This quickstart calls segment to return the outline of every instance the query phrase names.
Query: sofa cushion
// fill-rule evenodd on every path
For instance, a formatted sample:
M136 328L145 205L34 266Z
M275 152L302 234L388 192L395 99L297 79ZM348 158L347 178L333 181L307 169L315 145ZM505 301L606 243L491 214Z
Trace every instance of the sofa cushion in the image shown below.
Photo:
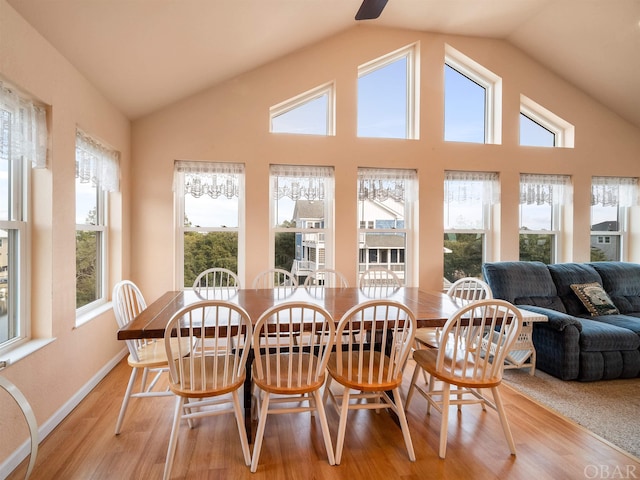
M595 269L589 265L580 263L561 263L547 266L556 287L558 295L565 307L565 312L569 314L578 316L590 313L572 289L571 285L597 282L602 285L602 281L599 275Z
M630 350L638 349L640 346L640 337L630 330L596 320L586 319L581 319L582 329L579 342L581 351L607 351Z
M592 316L619 314L619 311L602 286L596 282L581 284L575 284L569 285L573 290Z
M623 262L593 262L589 264L599 273L602 280L602 285L609 295L621 313L626 314L640 312L640 264Z
M517 305L532 305L551 309L561 312L565 312L565 307L560 299L552 278L546 265L541 262L517 262L500 262L484 263L483 268L484 279L490 284L494 298L503 299Z
M591 317L591 319L597 321L605 323L630 330L636 334L640 336L640 319L638 316L622 314L615 314L613 315L608 315L595 317Z

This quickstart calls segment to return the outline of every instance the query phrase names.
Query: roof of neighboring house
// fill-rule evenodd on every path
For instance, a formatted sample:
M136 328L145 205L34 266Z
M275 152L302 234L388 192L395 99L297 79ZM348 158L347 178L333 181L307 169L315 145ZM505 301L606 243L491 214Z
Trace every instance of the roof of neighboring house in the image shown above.
M618 229L618 222L616 221L605 221L592 225L590 230L595 231L617 231Z
M294 219L318 219L320 220L324 218L324 202L320 201L297 200L295 206L293 216Z
M388 247L401 248L405 248L405 238L403 235L395 234L381 234L378 233L374 234L366 234L365 243L367 247L372 248Z

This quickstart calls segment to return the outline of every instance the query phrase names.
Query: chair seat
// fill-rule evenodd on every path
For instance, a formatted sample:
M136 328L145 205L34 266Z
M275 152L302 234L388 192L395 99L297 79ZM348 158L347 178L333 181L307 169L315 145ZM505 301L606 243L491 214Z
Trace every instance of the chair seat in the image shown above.
M457 386L471 388L490 388L501 384L502 376L480 380L473 380L476 364L472 361L468 359L465 363L461 360L456 361L453 371L449 366L448 362L444 362L447 368L443 371L437 372L437 366L438 349L423 349L417 350L413 353L414 361L421 367L431 375L438 379ZM452 358L448 354L446 358Z
M320 360L314 355L304 353L302 354L281 354L279 358L276 356L270 356L268 362L263 366L265 374L264 378L260 378L255 369L253 374L254 382L260 389L276 394L296 395L311 392L318 389L324 384L325 378L324 372L314 381L309 381L313 378L303 378L308 375L309 368L315 368ZM301 363L299 363L299 357L303 357Z
M137 349L138 361L135 360L131 354L128 358L128 363L131 367L138 368L156 368L167 367L167 363L168 363L165 346L163 341L154 341L146 344L142 347ZM187 350L188 343L188 339L181 340L183 352ZM177 348L177 339L172 339L171 341L176 350Z
M351 365L349 362L349 352L335 353L331 353L327 368L331 376L341 384L354 390L367 391L382 391L391 390L399 386L402 381L401 370L399 376L389 379L389 364L393 365L388 356L384 355L384 361L380 367L383 354L378 351L365 351L361 357L362 369L359 374L358 355L355 351L351 355ZM337 355L342 355L342 372L338 372L337 361ZM370 372L374 372L375 378L369 379ZM373 353L373 360L370 358Z
M436 327L425 327L416 329L415 341L429 348L439 348L440 333L440 329Z

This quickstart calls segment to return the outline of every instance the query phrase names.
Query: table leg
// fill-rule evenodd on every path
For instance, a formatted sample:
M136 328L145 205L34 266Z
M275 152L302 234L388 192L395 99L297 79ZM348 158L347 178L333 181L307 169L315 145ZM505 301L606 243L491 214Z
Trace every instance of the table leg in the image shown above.
M254 354L253 349L250 349L247 357L244 387L244 407L245 427L249 443L253 443L252 420L252 413L251 409L252 403L252 366L254 359Z

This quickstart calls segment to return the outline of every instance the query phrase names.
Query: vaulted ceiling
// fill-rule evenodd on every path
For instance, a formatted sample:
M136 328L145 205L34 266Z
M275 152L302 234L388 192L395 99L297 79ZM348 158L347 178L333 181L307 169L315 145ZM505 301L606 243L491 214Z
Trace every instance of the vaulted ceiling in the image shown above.
M7 0L14 8L129 118L136 119L180 99L357 24L354 16L362 0ZM640 128L640 0L390 0L381 16L362 24L413 29L424 31L505 39L627 120Z

